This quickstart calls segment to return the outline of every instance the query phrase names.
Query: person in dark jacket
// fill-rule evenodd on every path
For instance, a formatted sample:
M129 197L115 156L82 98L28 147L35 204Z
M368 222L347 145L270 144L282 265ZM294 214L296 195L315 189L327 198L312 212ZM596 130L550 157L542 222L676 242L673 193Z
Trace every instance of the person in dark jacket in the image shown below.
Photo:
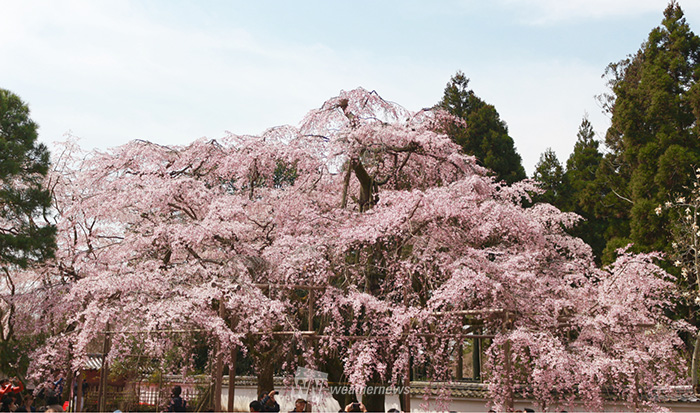
M262 410L262 406L258 400L254 400L250 402L249 406L250 412L261 412Z
M260 402L262 406L262 410L260 411L267 412L280 412L280 407L275 399L275 395L280 393L277 391L273 390L266 394L261 395Z
M186 412L186 401L180 396L182 391L181 386L175 385L171 391L171 397L170 402L168 406L168 412Z
M30 393L24 395L21 405L19 405L16 411L17 412L25 412L29 413L36 412L36 408L32 405L34 400L33 395Z
M4 395L1 402L0 403L0 412L13 412L15 411L17 407L14 396L7 394L9 395Z

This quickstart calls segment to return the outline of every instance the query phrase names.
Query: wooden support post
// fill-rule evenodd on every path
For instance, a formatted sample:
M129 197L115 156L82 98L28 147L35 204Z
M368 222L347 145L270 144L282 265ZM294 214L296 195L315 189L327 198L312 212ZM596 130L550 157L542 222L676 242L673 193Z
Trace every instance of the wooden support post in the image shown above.
M235 391L236 378L237 358L238 347L234 346L231 350L231 361L229 367L229 373L228 396L228 403L227 407L229 412L233 412L234 407Z
M408 338L410 331L410 324L405 326L405 343L408 359L403 384L403 396L404 400L403 407L403 413L410 413L411 409L410 381L411 377L411 369L412 359L408 342ZM408 278L409 282L405 283L405 288L403 300L404 304L408 307L409 299L409 286L411 278L409 274Z
M509 413L514 411L514 382L512 374L511 355L511 343L508 339L504 345L505 369L507 379L506 386L507 386L506 409Z
M314 295L314 291L315 290L311 289L308 292L308 324L307 331L313 331L314 329L314 299L315 299Z
M463 353L464 349L463 347L463 343L460 339L460 341L456 348L457 353L455 371L455 379L458 380L462 380L463 378Z
M400 397L400 403L402 412L406 413L410 413L411 408L410 397L410 390L411 368L411 362L412 358L410 352L410 348L408 344L408 338L410 330L409 324L404 327L404 346L407 353L408 358L405 369L404 376L402 382L402 391Z
M108 365L106 361L107 356L109 349L110 341L109 322L106 327L106 330L103 343L102 362L100 372L100 379L99 392L100 390L98 405L99 411L103 412L107 411L106 408L106 397L107 393L106 389L107 385L108 369Z
M403 393L402 397L404 398L404 404L403 409L404 413L410 413L411 409L410 381L410 361L408 366L407 366L403 384Z
M227 405L228 409L228 412L234 412L235 392L237 363L238 346L233 346L230 351L229 377L228 392L228 401ZM238 322L237 316L233 316L230 321L231 329L236 329Z
M215 385L213 397L214 411L218 412L222 412L221 406L223 374L223 349L221 344L221 340L218 340L216 347L216 357L215 380ZM223 296L219 303L219 315L223 320L225 317L225 308Z
M82 412L83 406L83 396L84 398L83 389L83 372L79 369L77 380L77 391L76 400L74 408L74 412Z
M473 338L473 350L472 354L473 370L473 379L477 381L481 380L481 338Z
M160 406L161 405L161 401L160 397L163 387L163 371L159 370L158 378L159 378L158 386L158 390L156 393L156 401L155 406Z
M506 402L506 411L513 412L514 410L514 379L512 369L511 340L507 339L504 345L505 371L507 379L506 380L507 391ZM513 321L510 313L506 312L504 315L504 325L505 330L510 330L513 326Z
M75 383L76 378L74 372L70 370L70 374L67 375L67 380L66 387L67 385L69 390L68 401L68 409L64 410L72 412L75 411L74 401L75 397L74 389L76 388Z

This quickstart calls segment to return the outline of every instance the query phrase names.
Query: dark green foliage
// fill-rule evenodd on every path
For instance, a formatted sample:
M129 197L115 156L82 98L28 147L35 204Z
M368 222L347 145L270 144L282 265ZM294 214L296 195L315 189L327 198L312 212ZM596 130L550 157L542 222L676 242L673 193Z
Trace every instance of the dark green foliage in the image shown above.
M599 149L599 143L595 138L595 134L588 118L584 116L577 134L577 141L571 154L566 163L566 176L571 188L570 209L580 211L589 214L593 214L597 203L597 191L595 187L595 179L603 156Z
M15 295L17 286L12 272L19 267L23 268L30 264L54 256L56 227L48 225L45 215L51 203L50 193L42 188L43 182L49 168L49 155L45 146L36 143L37 135L37 125L29 118L29 109L18 96L4 89L0 90L0 275L3 279L2 285L7 295ZM28 360L27 355L41 339L36 336L19 340L14 337L13 318L15 309L13 299L0 303L0 317L3 321L0 331L0 369L6 373L13 373L21 376L26 370Z
M278 161L277 166L274 172L273 182L274 188L281 188L285 186L289 186L293 185L295 181L298 176L298 172L295 165L290 165L282 161Z
M608 223L606 219L602 218L599 212L603 207L603 199L608 190L597 181L597 175L603 156L599 149L599 143L595 138L595 133L588 119L585 115L577 132L577 140L572 153L566 163L566 170L564 178L567 188L562 205L562 210L574 212L583 217L583 221L569 232L573 235L581 238L591 247L596 258L599 263L606 242L604 236Z
M18 96L4 89L0 89L0 222L0 265L5 267L14 265L24 267L31 261L42 260L52 256L55 246L55 228L47 223L43 217L51 203L50 193L41 187L49 166L49 152L43 144L37 144L37 125L29 118L29 109Z
M469 79L459 70L450 80L445 89L443 97L437 106L462 119L466 122L466 126L456 124L448 125L446 133L468 153L475 156L482 165L493 171L497 179L512 183L526 178L520 155L515 150L513 139L509 136L506 124L501 119L494 106L486 103L477 96L468 87Z
M652 30L647 40L636 54L625 60L609 65L606 73L610 76L609 84L612 93L604 98L606 108L611 115L612 123L605 140L610 151L605 157L598 174L598 185L608 188L597 214L609 220L606 236L608 243L607 254L623 240L631 240L639 250L668 250L669 238L668 222L655 216L654 209L666 201L671 193L683 194L695 166L700 165L700 141L698 137L698 117L700 113L700 87L697 82L700 77L700 38L691 31L678 4L673 0L664 12L662 25ZM630 222L627 227L622 220Z
M0 368L4 374L8 377L16 376L24 380L26 375L30 360L29 355L38 345L42 344L44 340L43 336L36 335L31 337L21 337L17 339L7 340L0 340Z
M537 181L545 192L534 196L533 202L541 202L553 204L562 210L562 202L565 201L565 196L564 170L555 153L550 147L545 152L541 154L540 158L535 168L533 179Z

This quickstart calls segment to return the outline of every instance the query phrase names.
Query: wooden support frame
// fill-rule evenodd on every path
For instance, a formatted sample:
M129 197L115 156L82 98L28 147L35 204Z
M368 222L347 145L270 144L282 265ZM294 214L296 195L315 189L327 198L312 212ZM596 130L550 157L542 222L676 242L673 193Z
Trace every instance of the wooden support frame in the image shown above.
M360 340L392 340L396 337L360 335L345 335L341 336L317 334L314 328L316 291L327 290L327 286L295 284L253 283L255 287L269 291L274 288L281 289L299 289L308 291L308 298L307 331L277 331L248 333L257 336L269 335L274 336L300 336L304 339L314 340L335 339L355 341ZM217 343L216 360L214 375L214 411L222 411L221 400L223 381L223 349L220 343ZM103 333L105 337L105 347L104 354L106 358L108 340L112 334L152 334L161 333L180 334L207 331L202 329L131 330L113 331L108 328ZM494 309L466 310L435 312L431 314L436 317L453 316L487 316L491 315L506 318L506 311L502 309ZM235 392L237 355L238 347L232 347L230 356L228 389L229 393L227 408L228 412L233 411ZM497 337L493 334L462 334L417 333L412 336L428 338L472 339L477 344L484 338L492 339ZM106 379L105 375L105 385L100 384L100 410L104 411ZM403 384L406 388L410 386L410 364L404 373ZM410 412L410 394L404 394L404 411ZM219 305L219 317L225 318L225 307L222 300ZM407 331L402 335L401 340L407 339L411 334ZM509 404L512 410L512 393ZM236 324L235 320L231 320L232 327ZM103 357L103 367L105 362ZM478 376L475 371L474 376Z
M110 343L110 335L108 331L104 337L103 342L102 361L100 371L99 397L98 404L99 411L103 412L106 411L106 392L108 372L108 364L106 360L109 351ZM109 324L107 324L107 330L109 330Z
M340 336L317 334L314 328L314 319L316 292L326 290L328 286L276 283L254 283L253 286L268 291L272 289L296 289L308 291L308 298L307 331L276 331L248 333L255 336L265 335L286 337L295 336L310 340L332 339L339 340L393 340L397 337L358 335L344 335ZM106 360L110 338L116 334L144 334L165 333L178 334L207 331L203 329L188 329L140 330L111 331L108 324L104 334L103 356L100 380L99 406L101 411L105 410L107 365ZM418 337L433 338L472 339L474 348L473 355L473 379L481 380L481 339L494 339L496 334L480 334L477 327L474 334L452 334L418 333L412 335ZM435 317L455 316L474 317L492 317L501 318L504 322L503 327L504 331L512 328L513 314L501 308L491 309L442 311L431 313ZM511 342L507 339L504 345L505 368L507 377L507 386L506 409L512 412L514 403L514 382L511 374L512 370ZM223 378L223 369L222 356L224 349L218 347L215 377L215 409L221 412L221 394ZM231 350L231 361L229 367L229 395L228 410L232 412L235 392L237 353L238 349L234 346ZM569 317L560 317L558 327L567 327L569 323ZM409 366L403 380L404 386L410 386ZM654 324L637 324L638 328L652 328ZM406 411L410 411L410 395L405 400ZM411 335L407 330L399 339L404 340ZM224 306L220 304L220 316L225 318ZM458 378L464 374L458 368ZM237 324L232 320L232 327ZM459 358L463 356L460 351Z
M477 381L481 381L481 338L473 337L472 354L472 367L473 365L472 374L472 378Z
M84 375L81 369L77 373L77 378L76 399L74 409L75 412L82 412L83 406L84 406L83 399L84 395L83 390Z
M223 376L223 349L220 340L217 340L216 349L216 358L214 396L214 411L218 412L222 412L221 405L222 388ZM219 303L219 316L223 319L225 319L225 306L222 298Z
M227 412L233 412L234 407L235 391L236 377L237 359L238 347L234 346L231 350L231 361L229 365L229 374L228 395Z

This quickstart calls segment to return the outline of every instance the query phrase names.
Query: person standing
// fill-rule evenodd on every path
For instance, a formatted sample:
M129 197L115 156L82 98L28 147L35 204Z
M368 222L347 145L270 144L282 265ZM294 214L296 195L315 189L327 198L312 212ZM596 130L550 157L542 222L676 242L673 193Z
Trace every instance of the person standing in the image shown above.
M16 412L28 412L26 413L36 412L36 408L32 405L34 400L32 393L27 393L22 400L22 402L17 409Z
M307 401L301 398L296 400L295 404L295 408L289 413L300 412L306 412L307 410Z
M267 394L263 395L260 400L261 407L263 412L280 412L280 407L275 399L275 395L279 394L279 391L272 390Z
M168 412L186 412L186 402L181 396L182 391L181 386L177 385L172 388L171 393L171 397L170 402L168 406Z
M3 379L0 383L0 400L6 395L12 393L16 393L18 394L24 390L24 385L16 376L11 379Z
M262 410L262 406L258 400L254 400L250 402L249 407L250 412L261 412Z
M0 403L0 412L13 412L16 410L17 406L15 402L15 399L13 395L4 395Z

